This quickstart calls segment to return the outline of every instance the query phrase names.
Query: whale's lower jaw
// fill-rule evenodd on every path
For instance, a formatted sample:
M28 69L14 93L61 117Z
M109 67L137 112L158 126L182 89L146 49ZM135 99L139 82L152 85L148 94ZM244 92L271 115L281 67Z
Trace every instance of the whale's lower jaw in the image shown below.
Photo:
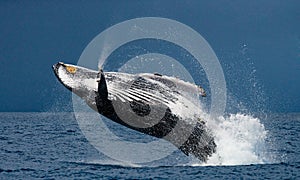
M69 86L65 83L64 83L59 75L59 70L63 65L64 67L64 63L60 62L57 63L52 66L52 70L53 69L55 75L62 85L63 84L68 90L72 91L72 87Z

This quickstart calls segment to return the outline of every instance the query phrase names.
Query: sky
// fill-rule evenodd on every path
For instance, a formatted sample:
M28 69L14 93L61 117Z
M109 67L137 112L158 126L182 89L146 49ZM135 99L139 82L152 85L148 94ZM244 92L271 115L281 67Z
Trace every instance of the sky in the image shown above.
M202 35L212 47L219 59L224 72L229 94L237 101L251 107L254 103L257 111L263 110L273 112L300 112L300 22L300 1L295 0L237 1L228 0L216 1L201 1L195 0L185 1L161 0L142 1L138 0L118 1L114 0L92 1L20 1L16 1L0 1L0 108L0 112L51 111L72 111L71 102L71 93L60 84L53 73L51 66L59 61L76 64L82 52L92 39L106 29L116 24L130 19L144 17L163 17L178 21L189 26Z

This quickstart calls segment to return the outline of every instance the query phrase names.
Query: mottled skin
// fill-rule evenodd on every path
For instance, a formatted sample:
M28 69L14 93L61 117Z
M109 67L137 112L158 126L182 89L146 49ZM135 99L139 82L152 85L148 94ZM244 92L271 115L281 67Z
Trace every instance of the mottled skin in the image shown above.
M163 138L169 141L182 151L186 155L192 154L200 160L204 162L215 152L216 146L213 138L210 133L207 132L205 124L203 121L197 121L192 124L186 122L179 115L175 115L169 107L167 103L160 103L146 100L152 95L144 96L141 93L135 96L142 99L140 100L132 99L132 101L124 102L130 104L129 108L139 117L146 117L151 112L151 108L156 106L164 111L164 116L151 126L143 127L133 126L127 119L121 118L117 111L121 111L126 113L129 109L124 109L125 106L122 106L122 102L118 98L112 99L107 83L113 83L117 79L121 80L122 76L117 73L103 73L102 71L98 72L75 66L62 63L56 63L53 67L56 76L64 86L85 100L87 104L97 112L115 122L132 129L159 138ZM154 74L152 75L146 75L153 81L147 81L146 77L141 76L132 80L129 85L129 88L133 87L137 87L142 90L151 89L154 91L158 89L156 81L164 84L169 88L174 90L173 93L178 93L176 90L176 83L173 82L159 74ZM71 87L74 84L72 79L79 79L77 78L95 79L97 84L92 88L87 88L84 83L77 86ZM165 96L168 101L174 101L174 97L170 96L168 91L161 89L157 91ZM142 123L146 124L150 122L142 122L139 119L132 122L135 123ZM179 126L175 132L172 132L175 126ZM130 114L126 118L131 119ZM168 136L169 133L172 134Z

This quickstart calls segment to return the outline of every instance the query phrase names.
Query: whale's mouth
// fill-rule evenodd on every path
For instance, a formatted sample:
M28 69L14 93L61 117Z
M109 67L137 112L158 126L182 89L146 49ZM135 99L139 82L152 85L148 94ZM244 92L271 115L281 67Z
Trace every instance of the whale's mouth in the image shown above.
M72 91L73 88L71 87L70 83L67 83L72 81L72 79L68 74L67 70L66 70L69 66L63 63L63 62L59 62L57 63L52 66L54 73L58 79L65 87L71 91ZM73 68L75 68L74 66Z
M85 68L79 66L68 64L66 64L62 62L58 62L52 66L54 72L59 81L68 89L71 91L84 91L84 89L94 91L96 91L98 87L98 83L96 82L100 79L97 77L99 72Z

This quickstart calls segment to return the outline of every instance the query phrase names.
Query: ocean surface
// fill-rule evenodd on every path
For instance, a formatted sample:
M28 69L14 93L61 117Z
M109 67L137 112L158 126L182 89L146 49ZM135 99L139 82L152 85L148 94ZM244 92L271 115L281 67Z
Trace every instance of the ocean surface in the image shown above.
M100 179L154 179L158 178L167 179L289 179L300 179L300 113L286 114L270 114L259 118L255 118L245 115L237 115L224 118L224 122L216 135L218 139L218 160L210 159L207 164L198 163L195 159L186 157L181 152L177 151L164 159L144 164L133 164L126 162L122 162L109 158L92 146L83 134L73 113L62 113L48 112L46 113L0 113L0 179L33 179L37 178L56 179L89 179L93 178ZM126 134L127 139L147 139L148 137L127 129L105 120L106 125L113 130L116 135Z

